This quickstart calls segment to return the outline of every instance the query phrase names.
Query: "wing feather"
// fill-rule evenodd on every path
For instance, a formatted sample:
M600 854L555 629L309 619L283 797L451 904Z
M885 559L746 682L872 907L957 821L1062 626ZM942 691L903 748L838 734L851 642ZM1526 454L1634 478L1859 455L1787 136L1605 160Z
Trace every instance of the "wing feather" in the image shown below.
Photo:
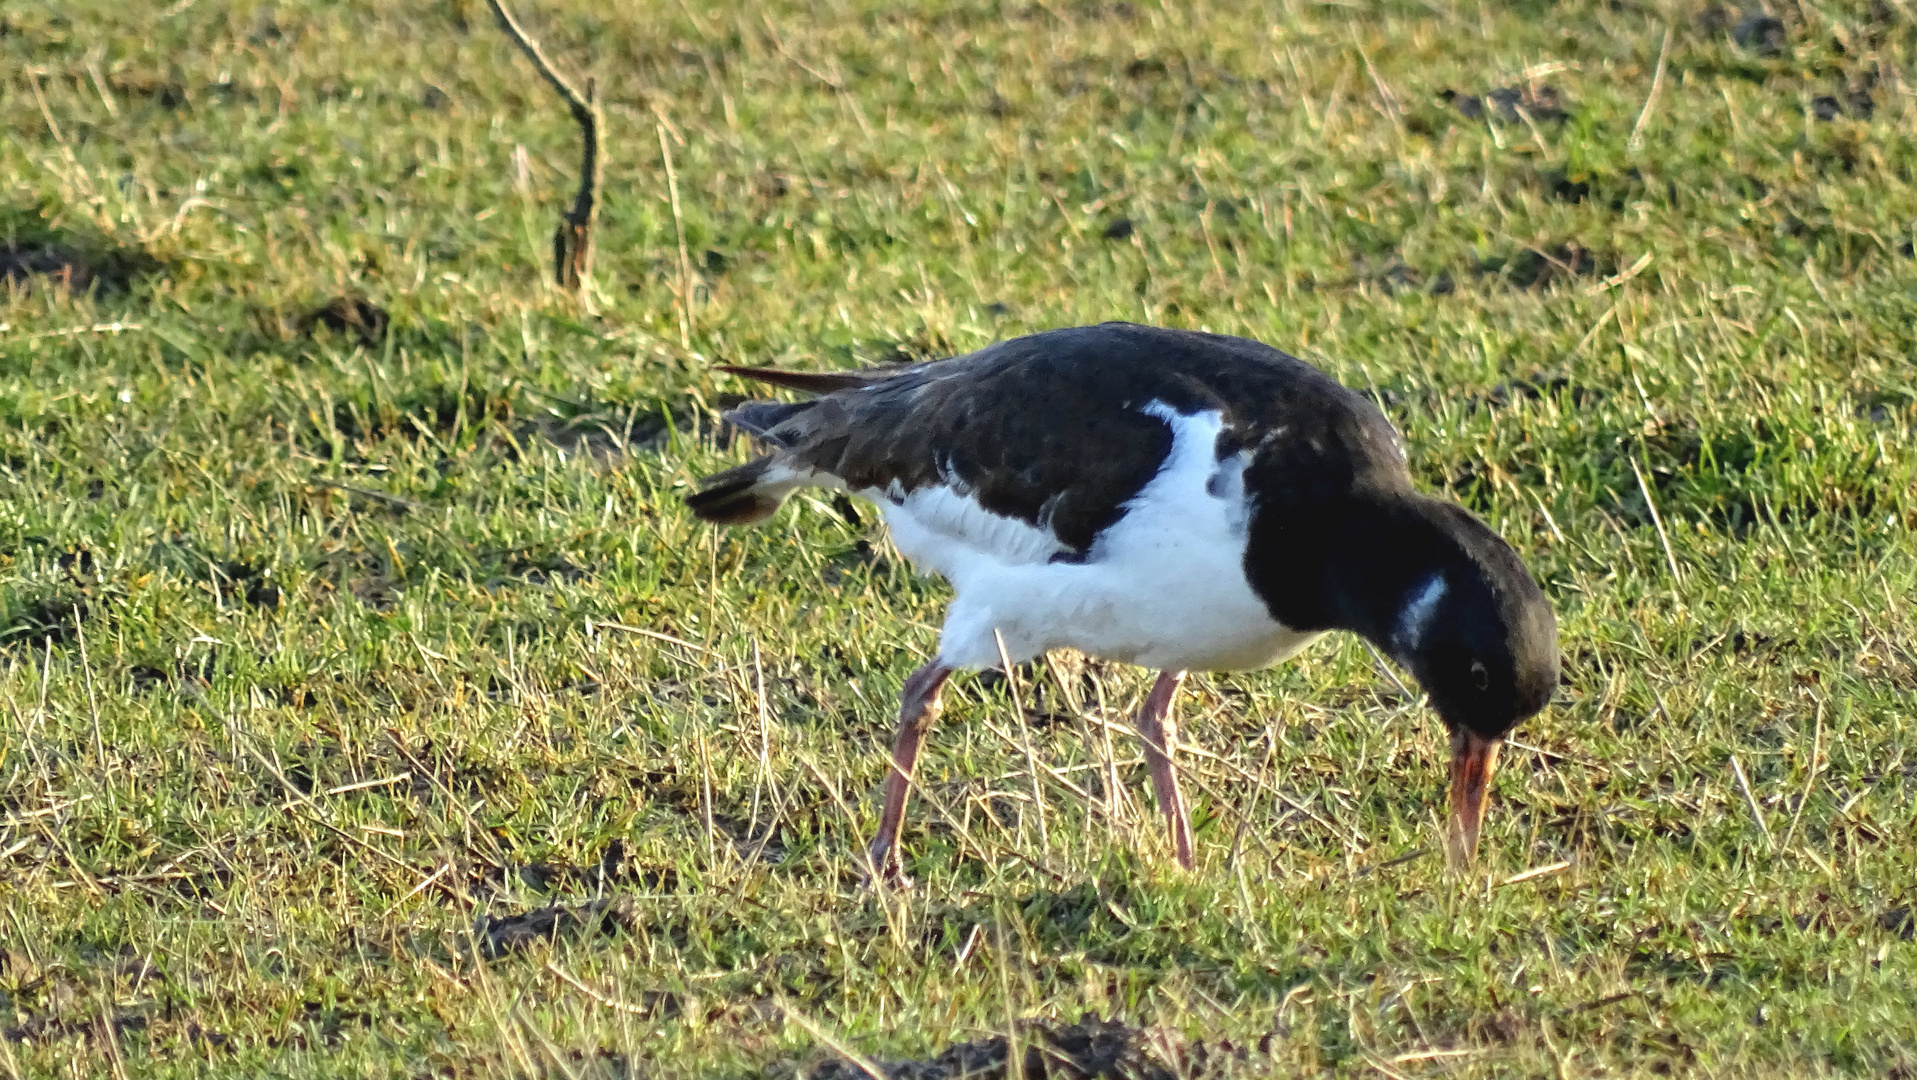
M1248 339L1112 323L1016 338L961 357L901 368L821 374L765 369L723 368L733 374L820 395L813 400L741 416L797 471L835 479L849 489L906 494L925 487L948 487L993 513L1055 534L1067 558L1087 552L1097 535L1124 515L1127 502L1158 472L1171 448L1172 434L1166 421L1145 411L1154 401L1183 414L1216 409L1224 421L1219 457L1250 448L1261 501L1305 505L1367 482L1409 486L1409 476L1389 423L1369 401L1294 357Z

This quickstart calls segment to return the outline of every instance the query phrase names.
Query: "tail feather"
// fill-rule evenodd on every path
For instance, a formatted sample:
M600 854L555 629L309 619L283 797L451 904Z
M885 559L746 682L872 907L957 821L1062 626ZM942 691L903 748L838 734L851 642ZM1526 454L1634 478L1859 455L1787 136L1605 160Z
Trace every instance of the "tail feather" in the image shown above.
M814 394L825 394L843 390L863 388L883 381L895 375L896 371L849 371L820 373L720 365L716 369L739 377Z
M786 420L813 407L813 402L788 403L757 401L746 401L722 414L723 420L771 443L783 446L788 442L774 430Z
M772 516L790 492L818 474L774 453L703 479L699 490L685 497L688 507L702 520L724 525L752 524ZM813 423L802 418L820 405L816 400L791 403L749 400L723 413L723 420L777 447L786 450L804 438ZM765 383L819 395L872 385L896 374L890 371L811 373L770 369L721 366L717 370Z
M799 481L789 466L781 465L773 454L704 478L700 490L684 497L686 504L699 519L721 525L745 525L765 520L777 510Z

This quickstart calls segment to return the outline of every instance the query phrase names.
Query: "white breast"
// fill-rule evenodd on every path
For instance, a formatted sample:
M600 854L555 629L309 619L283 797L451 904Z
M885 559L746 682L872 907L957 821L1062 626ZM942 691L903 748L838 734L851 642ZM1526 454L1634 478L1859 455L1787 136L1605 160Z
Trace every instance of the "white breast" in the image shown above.
M1264 667L1290 656L1317 635L1293 631L1275 621L1245 580L1243 564L1250 507L1243 484L1244 456L1216 461L1215 448L1223 417L1215 410L1184 416L1158 401L1143 410L1164 420L1173 432L1172 446L1158 473L1127 503L1125 516L1099 536L1084 562L1051 562L1065 547L1049 529L993 514L956 485L920 488L910 493L861 492L881 506L898 548L912 561L947 578L958 593L947 614L939 652L942 662L961 669L995 666L999 660L995 628L1015 663L1057 647L1073 647L1094 656L1164 669L1239 670Z

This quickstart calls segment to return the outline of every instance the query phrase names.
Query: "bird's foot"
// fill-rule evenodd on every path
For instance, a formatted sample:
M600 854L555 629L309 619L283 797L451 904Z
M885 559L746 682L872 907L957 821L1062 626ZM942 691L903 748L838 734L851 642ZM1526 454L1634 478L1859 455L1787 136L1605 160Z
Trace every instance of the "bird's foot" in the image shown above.
M861 878L861 886L872 891L911 892L916 884L903 870L895 850L881 848L875 844L867 853L867 860Z

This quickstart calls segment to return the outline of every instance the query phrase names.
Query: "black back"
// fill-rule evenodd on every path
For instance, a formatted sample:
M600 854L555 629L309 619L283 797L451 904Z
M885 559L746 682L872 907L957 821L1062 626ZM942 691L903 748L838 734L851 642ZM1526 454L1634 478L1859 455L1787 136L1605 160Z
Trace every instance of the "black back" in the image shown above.
M739 417L798 462L839 477L850 487L910 491L925 484L959 483L994 513L1050 528L1065 546L1081 553L1123 514L1125 504L1157 473L1171 447L1171 432L1162 420L1139 410L1157 400L1182 413L1218 409L1224 416L1219 457L1252 448L1262 504L1316 504L1360 483L1408 490L1410 482L1400 445L1388 422L1370 402L1294 356L1248 339L1119 323L1044 332L995 344L972 354L898 370L856 389L842 389L779 413Z

